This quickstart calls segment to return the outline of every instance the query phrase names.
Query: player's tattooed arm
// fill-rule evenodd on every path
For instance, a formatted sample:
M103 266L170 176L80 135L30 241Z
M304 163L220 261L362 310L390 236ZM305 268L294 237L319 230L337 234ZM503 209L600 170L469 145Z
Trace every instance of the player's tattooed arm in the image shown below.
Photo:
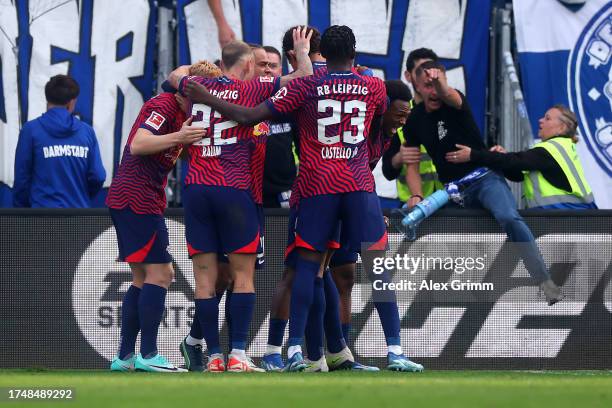
M426 77L426 81L431 81L435 88L437 93L446 104L456 109L461 109L462 105L462 99L458 91L448 85L446 75L443 71L435 68L430 69L425 69Z
M213 95L202 85L189 79L184 86L183 92L194 103L200 103L206 105L225 116L243 125L252 126L264 120L273 118L273 114L265 102L253 108L249 108L227 102Z
M293 72L280 78L280 87L284 86L293 79L305 76L313 75L313 70L312 63L309 57L310 47L310 40L314 31L307 29L307 26L303 26L293 30L293 38L294 48L291 52L295 53L298 69Z
M192 117L189 117L183 124L179 131L161 135L155 135L149 130L142 128L138 128L130 146L130 153L134 155L148 155L157 153L179 145L186 146L202 139L206 134L206 130L201 127L191 126Z

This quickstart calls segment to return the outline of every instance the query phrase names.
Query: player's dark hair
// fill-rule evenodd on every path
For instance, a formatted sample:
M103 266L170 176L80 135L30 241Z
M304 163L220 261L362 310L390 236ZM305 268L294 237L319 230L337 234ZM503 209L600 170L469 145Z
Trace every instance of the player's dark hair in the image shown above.
M412 99L412 94L409 87L405 83L400 80L386 80L385 85L388 98L392 102L396 100L400 100L408 102Z
M281 52L280 54L279 50L272 46L263 46L263 49L268 53L272 53L278 55L279 58L282 59Z
M434 61L430 60L431 61L426 61L418 66L418 67L415 74L418 77L423 74L424 70L427 69L438 69L442 71L442 72L446 72L446 70L444 66L440 63L438 61Z
M321 55L330 62L349 60L355 58L356 48L356 41L352 30L347 26L332 25L325 30L321 38Z
M411 73L414 68L416 61L424 59L435 61L438 61L439 59L438 55L431 49L427 48L419 48L410 52L407 58L406 63L406 70Z
M293 26L286 31L283 37L282 44L282 51L285 56L286 54L294 48L293 37L293 30L298 28L301 26ZM321 36L320 32L314 27L308 25L308 29L313 31L310 41L310 49L309 53L311 54L320 52L320 48Z
M79 94L80 88L77 82L72 78L66 75L57 75L50 78L50 79L45 86L45 95L47 102L48 102L54 105L67 105L71 100L76 98Z
M222 55L221 59L226 69L230 69L242 58L246 55L252 54L252 49L248 44L241 41L234 41L222 48Z

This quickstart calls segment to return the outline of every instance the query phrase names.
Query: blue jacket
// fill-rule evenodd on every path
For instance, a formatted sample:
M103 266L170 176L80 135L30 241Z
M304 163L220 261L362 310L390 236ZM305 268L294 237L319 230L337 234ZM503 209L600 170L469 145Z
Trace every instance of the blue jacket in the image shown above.
M101 158L98 143L93 128L77 119L66 108L51 108L40 117L26 123L20 133L15 158L14 207L71 208L90 208L90 200L101 188L106 177Z

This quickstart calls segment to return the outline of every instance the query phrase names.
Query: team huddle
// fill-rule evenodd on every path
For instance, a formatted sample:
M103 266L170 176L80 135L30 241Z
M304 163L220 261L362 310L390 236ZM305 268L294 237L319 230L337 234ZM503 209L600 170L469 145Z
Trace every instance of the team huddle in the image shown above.
M170 372L192 371L229 372L297 371L322 372L341 369L379 371L356 361L347 345L350 332L350 294L359 252L366 272L372 270L371 259L383 256L387 246L387 230L371 172L389 143L389 129L396 130L405 123L407 112L385 115L395 99L411 100L409 89L400 81L383 81L372 76L370 70L354 66L356 43L352 30L345 26L330 26L322 35L311 27L295 27L286 32L282 48L294 71L284 76L255 76L254 48L238 41L222 48L221 69L205 61L173 70L161 93L145 103L131 131L119 166L106 199L118 237L119 260L129 263L134 279L122 302L121 344L110 370ZM290 116L298 129L299 171L291 195L286 267L276 289L271 307L268 346L259 368L246 354L249 328L255 305L254 271L263 268L264 222L262 188L265 147L271 123ZM167 176L180 156L188 162L183 200L185 211L186 241L195 279L195 315L191 329L180 345L186 369L175 366L157 351L157 333L164 311L166 292L174 276L168 247L168 234L163 216ZM423 366L408 359L401 348L399 309L393 291L380 291L373 296L388 348L386 369L407 372L422 372ZM229 356L224 356L219 335L219 303L224 294L229 336ZM283 334L289 324L288 352L285 360L282 356ZM141 334L140 353L135 352L137 333ZM439 74L434 65L431 76ZM391 281L389 275L376 276Z

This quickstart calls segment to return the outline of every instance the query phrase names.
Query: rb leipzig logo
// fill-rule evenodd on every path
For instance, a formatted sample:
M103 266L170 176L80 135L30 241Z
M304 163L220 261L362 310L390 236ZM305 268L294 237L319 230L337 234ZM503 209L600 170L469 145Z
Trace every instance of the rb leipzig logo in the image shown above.
M267 122L261 122L254 126L253 131L253 135L255 136L259 136L268 135L270 132L270 128Z

